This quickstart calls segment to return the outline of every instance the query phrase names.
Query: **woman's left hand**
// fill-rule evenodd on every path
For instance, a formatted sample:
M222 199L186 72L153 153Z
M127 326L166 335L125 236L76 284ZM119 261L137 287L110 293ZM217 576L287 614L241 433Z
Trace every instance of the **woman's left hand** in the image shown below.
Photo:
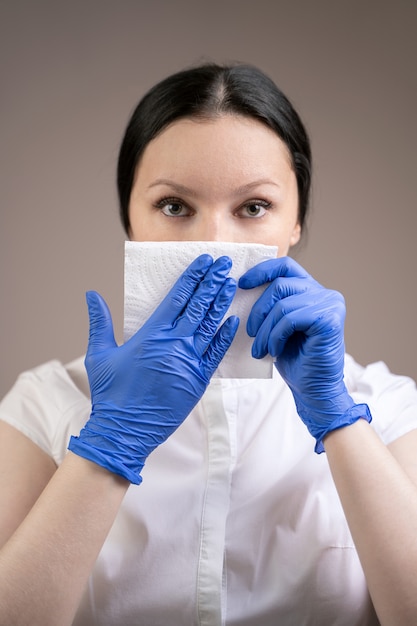
M355 405L344 384L344 333L345 305L343 296L338 292L324 288L297 263L288 256L262 262L245 273L239 280L239 288L248 289L270 283L253 307L247 322L247 333L254 338L252 353L255 358L263 358L267 353L276 359L275 364L281 375L292 391L299 415L317 441L316 452L324 451L322 442L325 435L335 429L352 423L362 417L370 421L369 409L364 405Z

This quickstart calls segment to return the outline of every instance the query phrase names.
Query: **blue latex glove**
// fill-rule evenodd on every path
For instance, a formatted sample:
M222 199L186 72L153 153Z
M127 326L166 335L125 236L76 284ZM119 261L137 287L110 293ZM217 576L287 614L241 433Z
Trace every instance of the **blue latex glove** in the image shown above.
M262 358L268 353L276 359L275 364L281 375L292 391L299 415L316 441L315 451L319 453L324 451L323 437L333 430L350 424L361 418L372 420L367 404L355 405L344 384L344 333L345 303L341 293L326 289L311 277L302 267L289 257L283 257L262 262L245 273L239 280L239 288L248 289L270 283L254 305L247 321L247 333L255 338L251 352L255 358Z
M71 437L69 450L121 475L137 485L141 482L140 472L149 454L169 437L184 420L202 396L213 374L235 336L239 321L237 317L230 317L218 328L236 292L236 282L228 276L232 261L226 256L215 261L208 255L201 255L188 267L150 318L124 345L117 346L114 337L111 315L103 299L95 292L87 292L87 298L90 320L90 333L88 349L85 361L91 391L92 411L89 421L78 437Z

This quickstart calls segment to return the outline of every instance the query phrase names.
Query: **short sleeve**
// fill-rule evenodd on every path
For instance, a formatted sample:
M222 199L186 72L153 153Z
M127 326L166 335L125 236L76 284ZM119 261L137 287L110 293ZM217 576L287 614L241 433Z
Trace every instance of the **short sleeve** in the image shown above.
M87 420L90 412L90 400L76 385L65 367L58 361L51 361L36 368L23 373L19 377L12 388L0 403L0 419L10 424L29 438L51 457L59 465L65 456L70 435L77 435Z
M417 391L415 382L411 378L392 374L384 362L376 362L364 367L355 362L351 356L346 355L345 372L345 384L356 403L368 403L373 418L372 425L383 441L388 444L417 427Z

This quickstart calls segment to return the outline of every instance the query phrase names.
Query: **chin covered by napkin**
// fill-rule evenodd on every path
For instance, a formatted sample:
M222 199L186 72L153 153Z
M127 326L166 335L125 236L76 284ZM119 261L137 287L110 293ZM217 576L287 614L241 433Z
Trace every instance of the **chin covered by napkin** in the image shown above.
M232 259L233 265L229 275L237 279L250 268L262 261L277 257L277 247L258 244L226 243L220 242L136 242L126 241L125 246L124 323L124 341L128 340L145 322L160 303L182 273L195 258L204 253L210 254L214 259L226 255ZM251 357L252 338L247 335L246 322L253 305L265 288L261 287L249 290L238 289L226 316L237 315L240 319L239 329L232 344L215 373L214 377L231 378L272 378L273 359L268 356L260 360Z

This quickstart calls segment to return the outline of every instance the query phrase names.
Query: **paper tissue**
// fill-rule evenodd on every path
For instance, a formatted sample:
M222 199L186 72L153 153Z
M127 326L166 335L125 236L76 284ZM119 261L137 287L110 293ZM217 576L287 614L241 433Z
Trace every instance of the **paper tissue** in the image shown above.
M124 341L126 341L142 326L165 296L179 276L196 257L203 253L208 253L215 259L226 254L232 259L233 265L229 275L237 279L247 270L260 262L277 256L277 247L253 244L214 242L139 242L125 241ZM215 373L214 377L231 378L272 378L273 359L268 356L260 360L251 357L251 347L254 340L246 334L246 322L251 309L265 287L248 290L238 289L227 315L234 314L240 318L240 324L236 337Z

